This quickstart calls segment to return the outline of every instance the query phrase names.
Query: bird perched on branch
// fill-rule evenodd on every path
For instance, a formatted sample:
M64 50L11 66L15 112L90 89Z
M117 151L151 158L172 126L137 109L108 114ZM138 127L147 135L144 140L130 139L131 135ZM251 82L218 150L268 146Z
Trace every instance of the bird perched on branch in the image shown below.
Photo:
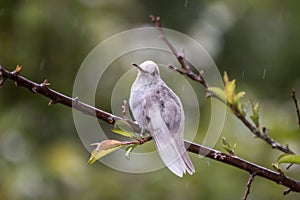
M184 146L183 133L184 135L184 112L182 104L178 97L166 84L160 77L160 73L157 64L152 61L146 61L139 65L133 64L138 70L138 75L131 88L131 91L129 103L133 115L140 127L145 132L149 132L154 141L157 150L164 164L175 174L181 178L186 172L192 175L195 171L194 167L188 155Z

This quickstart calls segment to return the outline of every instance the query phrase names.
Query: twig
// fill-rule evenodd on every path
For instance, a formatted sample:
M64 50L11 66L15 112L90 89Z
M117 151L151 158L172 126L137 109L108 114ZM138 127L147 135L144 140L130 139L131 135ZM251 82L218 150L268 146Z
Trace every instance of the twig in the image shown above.
M288 145L285 145L285 146L276 141L270 137L269 137L268 133L267 128L263 127L262 131L261 131L256 127L251 124L245 117L245 116L241 114L237 107L231 104L230 103L230 107L236 117L242 121L243 123L256 137L261 139L270 145L273 149L277 149L285 153L290 154L294 154L294 152L290 149Z
M150 19L159 32L160 32L161 38L169 48L176 57L181 66L183 70L184 71L180 71L176 68L172 66L168 66L172 69L182 74L186 75L192 79L199 82L200 82L207 90L208 86L201 72L200 74L196 74L192 71L190 66L185 58L184 54L182 52L178 52L174 46L172 44L167 38L162 28L161 27L161 23L160 18L159 16L155 17L152 15L150 15Z
M286 189L283 193L283 195L285 195L289 194L292 190L290 188Z
M290 154L294 154L294 152L293 151L289 149L288 145L282 145L278 142L268 136L269 135L262 132L257 128L251 124L239 110L236 106L223 101L220 99L212 95L207 91L208 87L208 85L205 80L203 75L203 71L201 71L199 75L195 74L191 69L183 54L178 53L176 49L168 40L166 36L161 27L161 24L160 17L155 17L151 14L150 19L150 20L160 33L162 39L170 49L181 65L182 69L179 69L175 67L171 66L169 66L172 70L185 75L192 79L193 80L198 82L205 88L207 93L206 96L209 97L213 97L221 101L230 107L236 117L241 120L246 127L257 137L260 138L270 145L272 148L277 149L285 153Z
M188 151L192 153L201 155L214 160L219 161L243 170L256 175L270 180L278 184L283 185L290 189L292 191L300 193L300 182L297 181L281 174L250 162L242 159L238 157L225 154L213 149L197 144L193 143L189 141L184 141ZM18 86L24 87L28 89L33 92L33 87L36 94L38 93L48 98L57 103L60 103L69 107L71 107L84 113L98 118L110 124L114 124L116 120L124 120L124 119L101 110L79 101L78 98L72 98L62 94L52 89L48 88L47 84L39 84L7 70L1 67L0 68L0 74L2 78L6 78L12 80L16 82ZM126 121L131 124L134 129L138 131L139 129L137 124L129 120Z
M246 187L244 195L242 199L243 200L247 200L247 198L250 192L250 188L252 183L254 179L255 173L252 173L249 177Z
M294 191L300 189L300 182L297 181L289 178L286 176L278 172L273 171L263 167L242 159L236 156L232 156L227 154L222 153L213 149L211 149L207 147L187 141L185 141L186 148L188 146L189 146L187 150L190 152L199 154L212 159L215 160L222 162L249 172L250 174L254 174L257 176L263 177L273 181L277 183L277 184L288 185L290 185L286 187L291 188L291 190Z
M77 97L73 98L67 96L49 88L49 84L47 80L40 84L37 83L27 79L23 76L19 76L15 71L11 72L7 70L0 66L0 72L2 79L10 79L14 81L15 81L16 85L24 87L28 89L32 92L36 94L37 93L41 94L47 97L51 100L50 101L48 105L52 105L58 103L60 103L69 107L73 107L75 109L80 111L85 114L92 116L95 116L100 119L105 121L110 124L114 124L116 120L121 120L122 118L111 114L102 110L93 107L80 101ZM134 128L139 130L139 129L138 125L128 120L128 124L129 122L133 127Z
M300 127L300 113L298 103L295 92L295 89L292 89L291 95L295 105L297 115L298 119L298 124Z

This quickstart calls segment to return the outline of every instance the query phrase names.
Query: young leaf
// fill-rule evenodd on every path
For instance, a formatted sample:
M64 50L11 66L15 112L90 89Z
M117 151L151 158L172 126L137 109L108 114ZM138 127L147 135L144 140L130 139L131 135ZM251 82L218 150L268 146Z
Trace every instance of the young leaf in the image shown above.
M244 104L240 102L238 103L237 104L237 108L240 113L245 117L246 115L246 111L245 104Z
M115 128L111 130L113 132L126 137L133 138L135 137L131 134L133 133L127 132L126 131L116 128Z
M127 152L125 154L126 160L127 158L129 161L130 157L131 152L140 144L135 144L128 146L125 151Z
M278 163L272 163L272 167L277 171L282 174L283 174L283 173Z
M223 148L231 155L232 155L236 154L234 152L236 148L237 144L236 143L232 146L226 139L225 137L222 137Z
M114 129L112 129L112 132L119 134L123 136L131 138L135 138L136 135L135 134L132 128L129 123L124 120L117 120L115 123Z
M229 78L227 72L225 70L223 78L225 84L227 84L229 82Z
M278 165L279 164L283 163L287 163L300 164L300 157L299 155L289 154L284 154L280 156L279 157L277 160Z
M246 93L243 91L240 92L234 96L234 103L237 104L240 102L241 98L245 96Z
M123 146L122 142L115 140L105 140L99 143L97 143L91 144L97 146L91 153L91 155L88 161L89 166L90 165L94 163L95 161L120 148Z
M258 101L255 105L252 103L251 102L252 111L252 115L250 117L252 121L253 121L257 128L259 127L259 105Z
M235 84L235 80L229 81L229 78L226 72L224 72L224 77L223 77L225 85L225 92L227 100L230 104L233 104L234 102L235 89L236 85Z
M125 131L128 132L134 132L132 128L129 123L124 120L117 120L115 123L115 125L119 127L120 129Z
M217 87L209 87L207 90L214 96L215 96L221 100L225 102L226 102L226 99L224 90L221 89Z

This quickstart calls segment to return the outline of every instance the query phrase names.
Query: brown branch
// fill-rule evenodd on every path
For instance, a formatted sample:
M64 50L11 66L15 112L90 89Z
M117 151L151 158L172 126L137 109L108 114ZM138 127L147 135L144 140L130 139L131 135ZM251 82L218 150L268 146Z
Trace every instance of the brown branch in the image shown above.
M116 120L121 120L122 118L111 114L102 110L93 107L80 101L77 97L73 98L67 96L49 88L49 84L46 79L43 83L40 84L27 79L23 76L19 76L18 74L20 70L15 70L11 72L5 69L0 66L0 74L2 78L0 82L3 86L4 81L2 80L6 80L9 79L15 81L16 85L24 87L28 89L32 92L36 94L38 93L49 98L50 100L49 104L47 105L52 105L58 103L60 103L69 107L72 107L77 110L80 111L85 114L92 116L94 116L100 119L105 121L110 124L114 124ZM139 129L138 125L132 122L131 123L131 124L134 128ZM128 119L129 123L131 122Z
M298 103L296 96L295 89L292 89L291 95L295 105L297 115L298 119L298 124L300 127L300 113Z
M247 200L247 198L250 192L251 185L254 180L255 173L252 173L249 177L246 187L244 195L242 199L243 200Z
M261 132L257 127L256 127L251 124L245 117L245 116L241 114L237 107L231 104L229 104L229 105L235 116L243 122L243 123L256 137L261 139L267 143L274 149L276 149L288 154L294 154L294 152L290 149L288 145L285 145L285 146L276 141L270 137L269 137L267 128L265 127L264 126Z
M175 67L171 66L169 66L172 70L187 76L193 80L198 82L205 88L207 93L205 97L213 97L219 100L224 103L231 108L231 109L236 117L241 120L246 127L257 137L260 138L270 145L272 148L277 149L285 153L290 154L294 154L294 152L287 146L289 145L282 145L278 142L271 138L266 134L251 124L249 120L245 118L236 106L228 103L229 102L225 102L219 98L209 93L208 89L208 85L205 80L203 75L203 71L201 71L199 75L195 74L191 69L188 63L183 54L178 53L176 49L168 40L166 36L161 27L161 22L160 17L155 17L151 14L150 19L150 20L160 33L162 39L170 49L181 65L182 69L179 69Z
M15 81L16 85L19 86L24 87L37 94L38 93L50 99L51 104L56 103L60 103L69 107L71 107L84 113L98 118L112 125L117 120L123 119L119 117L106 112L79 101L78 98L72 98L62 94L48 87L49 83L45 81L41 84L36 83L21 76L15 71L11 72L5 69L0 66L0 74L2 78L1 80L5 80L9 79ZM184 141L188 151L192 153L201 155L214 160L222 162L235 167L264 178L268 179L281 185L284 185L291 190L289 191L300 192L300 182L292 179L277 172L270 170L247 161L235 156L228 155L207 147L187 141ZM128 120L128 122L133 126L135 130L139 130L138 125L132 121Z
M180 70L172 66L168 66L172 69L178 72L187 76L193 80L194 80L200 83L201 83L207 90L208 86L201 72L199 73L201 74L196 74L192 71L190 66L185 58L184 54L182 52L178 52L174 46L172 44L167 38L162 28L161 29L161 24L160 17L158 16L156 17L152 15L150 15L150 19L153 24L157 29L160 32L161 38L169 48L174 55L175 55L183 70Z

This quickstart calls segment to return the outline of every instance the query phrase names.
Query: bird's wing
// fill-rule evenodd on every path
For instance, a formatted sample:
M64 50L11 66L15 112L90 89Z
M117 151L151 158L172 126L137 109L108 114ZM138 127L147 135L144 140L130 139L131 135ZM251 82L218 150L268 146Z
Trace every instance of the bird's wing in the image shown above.
M158 152L162 160L165 164L172 172L181 177L182 177L185 172L184 164L181 159L179 159L181 156L176 139L173 134L171 134L168 128L165 123L161 113L161 109L160 105L156 104L152 105L149 109L147 113L149 117L149 125L148 125L151 135L153 138Z
M156 147L161 158L165 164L172 172L181 177L187 171L191 174L194 170L192 164L185 151L183 140L184 119L184 115L181 103L178 97L165 85L161 85L153 91L149 92L150 95L146 96L145 101L145 114L148 121L148 128L154 140Z

